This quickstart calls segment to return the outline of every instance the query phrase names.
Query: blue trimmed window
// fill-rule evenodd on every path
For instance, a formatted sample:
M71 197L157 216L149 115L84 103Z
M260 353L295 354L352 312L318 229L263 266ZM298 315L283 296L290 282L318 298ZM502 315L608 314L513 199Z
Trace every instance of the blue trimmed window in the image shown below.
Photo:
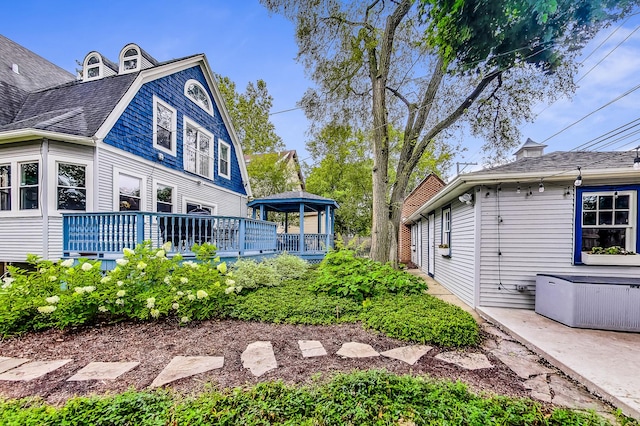
M640 248L638 245L640 241L638 218L639 204L638 195L639 185L625 185L620 186L586 187L577 189L576 196L576 225L574 259L574 263L582 263L581 254L589 251L594 247L607 248L617 246L631 252L638 252Z

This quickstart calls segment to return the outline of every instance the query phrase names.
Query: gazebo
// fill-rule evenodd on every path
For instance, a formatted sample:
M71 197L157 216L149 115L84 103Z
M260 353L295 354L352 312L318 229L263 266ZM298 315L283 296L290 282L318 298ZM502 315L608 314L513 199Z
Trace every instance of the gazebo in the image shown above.
M284 251L301 256L308 260L317 259L322 259L324 255L333 245L335 209L339 207L336 201L303 191L291 191L252 200L247 206L253 209L253 219L267 220L268 212L285 213L284 232L277 235L278 245L277 251ZM289 233L289 213L298 213L300 218L299 233ZM304 221L317 216L317 226L312 222ZM305 232L305 224L309 232Z

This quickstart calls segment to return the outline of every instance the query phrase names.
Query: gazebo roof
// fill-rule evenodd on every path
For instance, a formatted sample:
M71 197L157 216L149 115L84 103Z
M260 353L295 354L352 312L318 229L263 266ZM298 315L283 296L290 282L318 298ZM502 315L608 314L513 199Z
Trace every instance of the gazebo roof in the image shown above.
M256 199L248 203L248 207L256 208L263 207L266 211L285 212L300 212L300 204L304 204L304 208L305 212L315 212L323 210L327 205L335 208L339 207L335 200L323 197L303 191L289 191L283 193L275 194Z

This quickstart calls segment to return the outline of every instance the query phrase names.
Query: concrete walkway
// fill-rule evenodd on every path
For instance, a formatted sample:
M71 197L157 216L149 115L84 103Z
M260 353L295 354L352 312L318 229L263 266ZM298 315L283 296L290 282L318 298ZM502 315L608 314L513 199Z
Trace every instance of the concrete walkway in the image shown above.
M628 416L640 419L640 333L631 333L573 328L564 325L528 310L503 308L480 307L476 310L483 316L509 333L530 349L538 353L550 363L572 378L583 384L592 392L600 396L622 410Z

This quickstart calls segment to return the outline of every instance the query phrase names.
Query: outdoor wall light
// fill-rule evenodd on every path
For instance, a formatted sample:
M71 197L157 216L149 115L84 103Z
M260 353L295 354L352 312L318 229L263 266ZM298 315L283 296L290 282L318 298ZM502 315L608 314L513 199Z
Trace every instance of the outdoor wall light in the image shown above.
M458 197L459 201L468 205L471 205L473 200L473 195L469 193L465 193Z
M639 147L636 147L636 158L635 156L634 161L633 168L636 170L640 170L640 158L638 155L638 150L640 149L640 145Z
M578 187L582 185L581 167L579 166L577 167L579 174L574 183L575 186ZM635 168L635 165L634 166Z
M543 185L542 178L539 184L539 189L537 190L541 193L543 193L545 190L544 183Z
M516 193L519 194L521 193L521 187L519 184L516 189Z

